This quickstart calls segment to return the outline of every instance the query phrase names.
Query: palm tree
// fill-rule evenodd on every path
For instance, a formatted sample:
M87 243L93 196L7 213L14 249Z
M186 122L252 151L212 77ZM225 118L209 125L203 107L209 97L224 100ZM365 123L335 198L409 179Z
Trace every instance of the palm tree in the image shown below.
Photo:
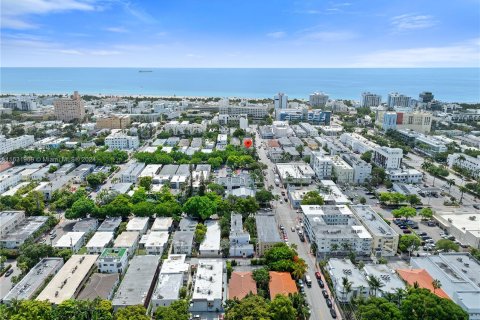
M294 263L293 268L292 275L295 279L299 279L303 278L303 277L307 271L308 266L307 265L303 259L300 258Z
M418 289L420 287L418 282L416 280L413 284L413 288L416 289Z
M367 284L368 282L371 291L373 291L374 295L375 297L377 293L377 290L384 286L384 285L379 278L373 275L369 275L367 279Z
M405 290L401 288L397 288L396 290L395 288L395 296L397 300L397 304L399 308L400 306L400 302L405 298L406 294L406 290Z
M346 297L351 291L352 282L347 279L349 278L345 277L342 277L342 289L343 301L346 301Z
M441 280L435 279L432 282L432 284L434 291L433 293L435 294L435 290L438 289L440 289L442 285L440 281Z
M455 180L453 179L449 179L448 178L447 183L449 186L449 192L450 194L451 186L454 185L455 185Z
M331 249L332 253L333 251L335 254L338 249L338 244L334 243L335 244L332 244Z
M469 190L464 186L460 186L459 189L461 193L461 195L459 203L462 204L464 192L466 192Z

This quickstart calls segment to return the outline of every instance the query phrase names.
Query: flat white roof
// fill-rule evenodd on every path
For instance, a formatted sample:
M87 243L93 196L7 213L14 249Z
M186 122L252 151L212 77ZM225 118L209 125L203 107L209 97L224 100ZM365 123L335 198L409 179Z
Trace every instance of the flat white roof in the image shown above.
M330 213L330 212L325 213L324 209L330 210L334 209L333 210L338 214L352 215L353 214L351 210L345 205L333 205L329 206L311 205L301 205L302 212L306 215L322 215Z
M48 301L52 303L59 304L68 299L73 299L77 290L95 263L99 255L73 255L64 265L40 294L36 299L40 301Z
M124 247L128 248L132 246L138 241L140 234L138 231L125 231L118 235L114 242L114 247Z
M173 222L173 218L169 217L157 217L155 220L151 229L153 231L168 231L171 227Z
M113 233L111 232L96 232L88 242L86 246L87 248L90 247L105 247L109 242L113 240Z
M380 290L384 292L395 293L396 289L405 289L405 284L396 273L394 270L390 269L387 265L383 264L377 264L373 265L371 264L366 264L363 269L367 276L372 275L378 278L384 286Z
M442 219L447 223L458 229L460 231L464 233L468 231L474 234L480 232L480 214L476 213L472 211L467 213L447 214L437 213L436 216ZM475 217L475 220L471 220L471 217Z
M85 234L85 232L68 232L65 234L60 238L58 240L55 244L54 247L68 247L75 246L79 241L83 241L83 238Z
M158 246L165 246L165 245L168 241L169 236L168 232L164 231L153 231L146 235L145 247Z
M368 282L366 280L364 276L360 271L351 261L347 259L343 259L331 258L328 262L328 271L332 279L333 277L338 286L342 287L342 278L347 277L352 283L352 287L357 288L361 286L365 288L369 288Z
M216 299L222 299L223 279L223 261L218 259L199 259L198 264L197 273L195 277L195 285L193 291L192 300L203 300L212 301Z
M397 236L398 234L377 214L370 206L362 205L352 205L351 208L353 212L362 223L367 226L368 230L373 234L380 237L387 236Z
M130 220L127 225L126 228L127 231L143 231L148 223L149 218L147 217L135 217L131 219Z
M207 226L207 230L206 235L204 240L201 244L200 247L200 251L219 251L220 249L220 244L221 232L220 227L218 221L212 220L207 220L205 224Z
M190 265L184 261L186 260L186 254L171 254L163 262L162 268L160 273L162 274L169 273L184 273L188 271Z

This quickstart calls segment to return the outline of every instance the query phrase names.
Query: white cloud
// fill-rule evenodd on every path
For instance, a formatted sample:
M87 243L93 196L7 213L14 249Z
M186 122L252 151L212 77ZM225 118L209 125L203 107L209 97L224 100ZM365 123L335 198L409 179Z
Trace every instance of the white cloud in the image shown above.
M70 55L83 55L83 53L77 50L67 49L63 49L65 50L59 50L60 53Z
M316 40L328 42L339 41L343 41L350 40L356 37L356 36L353 32L347 31L319 31L317 32L313 31L315 32L311 32L305 33L302 37L302 38L312 40Z
M91 1L73 0L2 0L1 21L2 19L1 28L20 29L28 29L37 28L38 26L29 22L25 18L30 15L46 14L56 12L73 11L71 10L90 11L95 10L95 7Z
M437 23L432 16L428 15L405 14L403 15L396 16L391 19L391 23L394 28L398 31L405 31L412 30L425 29L433 26Z
M356 67L480 67L479 59L480 53L480 39L474 39L464 42L441 47L427 47L380 51L358 57L358 62L353 65Z
M282 38L286 36L286 33L282 31L279 31L275 32L267 33L266 36L271 38L278 39Z
M117 33L128 33L129 31L123 27L109 27L104 29L107 31Z
M100 56L104 56L117 55L122 53L120 51L110 50L94 50L89 52L92 55Z

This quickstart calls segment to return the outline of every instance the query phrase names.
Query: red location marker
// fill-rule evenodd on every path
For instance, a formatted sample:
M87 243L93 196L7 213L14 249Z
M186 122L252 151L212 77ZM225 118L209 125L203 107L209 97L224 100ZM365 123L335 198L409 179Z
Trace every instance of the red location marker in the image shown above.
M248 138L245 138L243 142L245 147L248 148L250 148L252 145L253 144L252 139Z

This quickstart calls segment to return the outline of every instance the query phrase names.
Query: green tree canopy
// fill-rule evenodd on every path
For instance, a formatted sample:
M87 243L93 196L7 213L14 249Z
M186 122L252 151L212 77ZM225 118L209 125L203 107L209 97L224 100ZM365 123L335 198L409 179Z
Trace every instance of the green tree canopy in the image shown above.
M158 307L155 313L155 318L158 320L189 320L189 305L187 301L182 299L172 302L170 306L166 307Z
M102 172L97 172L99 173L94 173L87 175L86 179L89 185L93 188L95 188L104 183L107 178L107 176L106 174Z
M225 316L225 320L245 320L243 319L252 320L270 320L270 314L268 304L266 300L260 296L256 295L249 295L240 301L236 300L232 303L228 304L227 305Z
M361 303L358 307L358 311L357 311L359 318L363 319L376 320L403 320L403 316L397 306L393 303L389 302L383 298L372 297Z
M153 182L153 178L149 176L144 176L139 179L139 186L143 187L146 191L150 190Z
M295 308L293 306L292 301L288 297L284 295L278 294L270 304L269 308L270 314L272 320L295 320L297 315Z
M421 242L419 238L415 235L411 234L409 235L401 235L399 241L398 249L402 252L408 252L409 248L413 247L416 250L420 246Z
M307 192L303 198L301 204L304 205L322 205L324 204L324 200L322 196L316 191L312 190L312 191Z
M193 196L187 200L183 206L183 211L191 216L200 218L203 222L204 221L214 214L216 213L217 206L216 202L211 200L208 196Z
M129 306L122 308L118 309L114 316L114 320L150 320L150 317L146 315L146 309L141 305L135 305L133 306Z
M399 218L403 217L406 219L416 216L416 211L414 208L410 207L401 207L401 208L393 210L392 213L394 217Z
M453 241L446 239L441 239L436 242L436 249L447 251L454 251L458 252L459 250L459 245Z

